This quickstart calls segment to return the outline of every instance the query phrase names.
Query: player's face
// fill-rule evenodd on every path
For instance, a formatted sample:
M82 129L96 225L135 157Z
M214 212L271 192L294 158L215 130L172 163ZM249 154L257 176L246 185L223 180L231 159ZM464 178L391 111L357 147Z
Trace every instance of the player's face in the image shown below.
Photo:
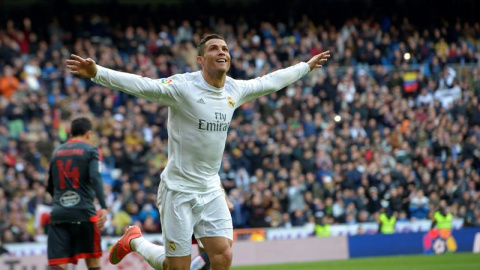
M231 58L229 52L228 47L225 41L220 39L212 39L207 41L205 45L204 51L204 55L200 61L203 68L210 71L221 71L225 72L229 71Z

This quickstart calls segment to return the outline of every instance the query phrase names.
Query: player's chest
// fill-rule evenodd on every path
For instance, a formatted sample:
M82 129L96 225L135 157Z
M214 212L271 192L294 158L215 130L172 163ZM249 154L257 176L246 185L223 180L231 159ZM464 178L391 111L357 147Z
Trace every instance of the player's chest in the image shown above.
M233 115L234 111L236 107L236 102L234 98L230 95L226 94L218 95L207 93L202 93L204 94L192 95L187 101L187 105L190 109L190 116L193 118L199 118L211 120L226 121L230 121Z

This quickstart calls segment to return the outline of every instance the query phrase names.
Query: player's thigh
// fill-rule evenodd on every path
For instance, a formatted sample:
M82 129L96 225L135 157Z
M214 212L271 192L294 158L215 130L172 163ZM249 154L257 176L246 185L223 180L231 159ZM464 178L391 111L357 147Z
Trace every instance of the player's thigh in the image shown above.
M201 240L204 246L205 251L206 251L210 258L211 258L212 255L223 254L227 254L227 255L231 253L232 244L232 240L224 237L202 237Z
M101 237L100 232L98 228L94 222L82 222L78 224L72 224L72 231L74 236L72 236L72 244L74 247L74 255L82 254L86 258L99 258L102 256L101 245Z
M216 198L206 204L201 214L201 218L197 223L195 227L195 236L203 246L208 255L213 266L217 266L221 268L231 265L232 255L232 251L231 251L233 235L233 228L231 215L222 192Z
M160 200L159 204L160 217L162 228L162 234L167 257L183 257L191 254L191 239L193 232L192 209L192 198L190 194L186 194L179 192L166 189L161 196L159 193Z
M233 227L231 215L227 205L224 197L223 192L220 191L220 195L215 198L209 202L205 205L203 210L200 215L200 218L197 216L193 219L197 221L194 229L195 237L201 240L202 244L205 245L202 240L202 238L207 237L223 237L228 239L233 240Z
M191 261L191 257L192 256L188 255L187 256L173 257L166 257L166 259L164 265L164 269L173 270L189 270L190 268Z
M49 225L48 233L47 248L47 253L49 265L57 265L67 263L69 259L73 253L73 249L71 241L71 236L68 223L57 223Z

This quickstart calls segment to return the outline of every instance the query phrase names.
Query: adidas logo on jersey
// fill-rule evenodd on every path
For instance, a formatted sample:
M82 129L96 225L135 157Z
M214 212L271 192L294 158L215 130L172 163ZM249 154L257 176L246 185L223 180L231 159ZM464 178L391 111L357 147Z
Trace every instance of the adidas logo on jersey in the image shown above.
M197 103L202 104L206 104L203 99L204 98L200 98L197 102Z

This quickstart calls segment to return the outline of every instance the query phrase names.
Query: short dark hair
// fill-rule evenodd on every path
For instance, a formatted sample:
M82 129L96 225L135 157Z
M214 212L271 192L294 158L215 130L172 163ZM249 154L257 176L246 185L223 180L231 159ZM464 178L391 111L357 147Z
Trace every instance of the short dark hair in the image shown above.
M91 121L88 118L84 117L81 117L74 119L71 124L71 128L70 130L71 136L75 137L76 136L81 136L85 135L88 131L92 130L93 126Z
M206 42L212 39L220 39L225 41L225 40L222 36L215 34L210 34L206 36L200 41L200 42L197 47L198 56L204 56L204 51Z

